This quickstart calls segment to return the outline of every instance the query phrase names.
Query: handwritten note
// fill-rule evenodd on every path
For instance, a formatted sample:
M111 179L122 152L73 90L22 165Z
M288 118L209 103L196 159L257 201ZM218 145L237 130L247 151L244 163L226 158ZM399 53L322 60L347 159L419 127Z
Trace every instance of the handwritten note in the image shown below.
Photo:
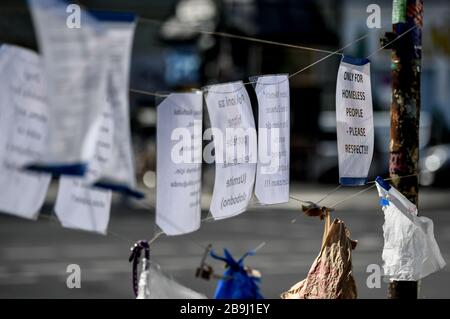
M44 201L51 178L50 174L36 173L22 171L21 167L37 158L42 154L47 136L46 115L47 109L45 87L42 78L42 70L40 57L32 51L11 45L1 45L0 50L0 180L0 211L22 217L32 219L37 218L40 209Z
M133 39L136 22L134 14L124 13L110 13L96 12L93 17L98 18L105 30L104 40L107 44L108 50L107 84L104 99L106 103L106 110L103 115L102 125L96 155L94 160L95 164L91 162L90 166L96 166L96 185L106 188L119 189L130 194L136 193L135 188L136 187L134 161L130 130L129 109L128 95L130 62ZM103 152L98 149L103 147Z
M59 183L59 187L55 206L54 210L63 227L88 231L95 232L102 234L106 234L108 224L110 215L111 201L112 196L111 191L91 188L86 185L79 177L61 177Z
M106 104L101 102L106 86L106 57L107 49L101 35L103 30L97 20L91 17L88 12L82 11L82 28L68 28L66 24L67 16L65 2L56 0L28 0L30 7L40 49L43 58L44 76L48 92L49 111L48 122L49 132L46 150L32 168L65 174L84 175L86 163L93 158L101 121L102 107Z
M215 163L216 169L214 187L210 209L214 219L220 219L235 216L245 211L252 196L256 170L256 151L257 147L255 125L253 114L249 97L243 83L241 81L232 83L213 85L208 88L205 97L212 128L214 129Z
M258 161L256 178L255 193L260 203L265 204L275 204L289 202L289 173L290 127L290 109L289 86L289 80L287 75L268 75L258 77L256 81L255 90L257 97L259 110L258 114Z

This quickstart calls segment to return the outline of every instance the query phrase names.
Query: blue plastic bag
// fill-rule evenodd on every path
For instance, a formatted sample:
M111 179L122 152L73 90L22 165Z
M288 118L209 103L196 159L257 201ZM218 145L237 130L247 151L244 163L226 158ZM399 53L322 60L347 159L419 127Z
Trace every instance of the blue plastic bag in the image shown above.
M224 249L224 257L220 257L213 252L210 253L211 257L215 259L225 261L227 268L223 275L224 278L220 280L217 287L214 295L214 299L263 299L263 297L259 291L259 285L260 279L250 275L244 267L243 261L247 256L256 254L252 251L248 252L241 257L237 262L235 260L227 249Z

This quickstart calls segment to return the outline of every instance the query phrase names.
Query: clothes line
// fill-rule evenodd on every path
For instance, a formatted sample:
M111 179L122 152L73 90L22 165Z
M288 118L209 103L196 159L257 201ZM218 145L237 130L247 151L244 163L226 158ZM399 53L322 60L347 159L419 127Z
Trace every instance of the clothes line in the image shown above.
M324 57L304 67L289 75L288 79L294 77L310 68L315 65L325 60L356 43L364 39L370 35L374 31L369 32L353 41L349 43L343 47L337 50L330 53ZM167 97L168 95L163 94L149 91L136 89L134 88L130 88L129 91L133 93L141 94L146 95L158 97ZM255 84L257 81L248 81L243 83L245 87L245 85ZM208 87L212 85L208 85L198 89L204 91L209 91ZM273 85L281 83L287 80L283 80L278 83L265 83L262 85ZM219 92L225 94L236 93L234 92ZM215 93L214 91L210 93Z
M298 70L293 73L289 74L288 79L296 76L314 66L319 63L324 61L332 56L337 55L344 56L340 52L360 41L366 38L370 35L376 31L370 31L362 36L347 44L341 48L335 51L325 51L329 54L314 62ZM416 28L416 25L401 34L396 38L375 50L366 57L367 59L371 57L383 49L395 42L402 37ZM159 97L167 97L168 95L150 91L131 88L128 90L133 93ZM283 80L283 81L275 83L263 83L263 85L274 85L282 83L287 80ZM198 89L200 90L209 92L208 87L212 85L208 85ZM255 84L257 81L249 81L242 83L245 85ZM234 92L219 92L225 94L236 93ZM308 49L315 50L317 49L312 48ZM214 91L210 93L215 93Z
M384 45L375 51L370 54L367 58L368 59L372 56L388 46L394 42L401 38L405 35L411 31L412 31L417 28L417 25L414 25L414 26L404 32L398 36L398 37Z
M287 43L263 39L247 36L242 36L225 32L213 31L198 28L186 23L178 22L176 26L172 25L171 28L178 28L183 30L188 29L194 32L207 35L213 35L228 38L238 39L246 41L264 44L277 46L295 49L316 52L327 53L331 53L334 51L322 49ZM161 20L138 16L138 23L148 24L152 24L157 26L161 26L166 22ZM24 12L28 13L29 9L26 7L13 7L9 7L15 11ZM109 9L105 12L121 13L125 12L122 10L115 10ZM95 11L103 12L102 11L97 8L95 8ZM88 8L82 6L83 10ZM334 53L338 55L343 55L338 53Z
M238 35L225 32L211 31L201 29L193 27L189 24L178 22L178 24L174 27L178 27L183 30L188 29L197 33L208 35L212 35L221 37L237 39L252 42L289 48L309 51L334 54L342 56L342 54L337 52L316 48L299 45L289 44L291 43L285 43L263 39L253 37L245 36ZM160 26L164 24L164 21L149 18L139 17L138 21L141 22L153 24Z
M364 189L346 197L344 199L340 200L329 206L329 208L334 208L346 201L356 197L372 189L376 186L375 180L369 182L366 184L374 184L370 186L365 188ZM311 201L306 201L298 199L292 196L289 197L294 200L306 203L313 203L317 205L328 197L337 191L343 186L339 185L331 191L327 193L315 203ZM132 245L136 242L135 241L115 232L108 230L106 235L114 237L122 241ZM197 246L205 251L211 246L201 244L196 241L189 238L185 238L190 242ZM156 233L153 238L148 241L148 244L151 245L155 243L165 232L159 231L161 232ZM382 179L385 181L389 181L395 179L400 179L412 177L417 176L417 174L412 174L410 175ZM53 215L48 216L46 215L39 215L43 218L54 222L58 221L57 217ZM255 252L255 253L264 247L268 242L264 241L251 251ZM214 219L211 215L207 217L202 219L201 222L208 222ZM136 201L144 208L155 208L151 205L145 205L140 201ZM154 261L153 257L151 262L155 265L159 265Z
M343 203L360 195L372 189L376 186L375 180L367 182L367 184L373 184L336 202L326 207L335 208ZM343 185L339 185L331 191L327 193L321 198L316 202L298 199L290 194L289 198L298 202L308 203L317 205L323 201L331 195L337 192ZM149 240L149 244L152 244L158 240L161 236L166 234L162 231L159 231ZM413 174L409 175L383 179L386 181L389 181L395 179L400 179L412 177L417 176L417 174ZM149 203L145 204L141 201L137 202L142 208L149 209L155 209L155 207ZM202 219L200 223L208 222L215 219L211 215ZM261 207L266 205L253 205L253 207ZM202 245L197 243L195 244L200 247L207 248ZM291 224L296 223L296 219L292 219Z

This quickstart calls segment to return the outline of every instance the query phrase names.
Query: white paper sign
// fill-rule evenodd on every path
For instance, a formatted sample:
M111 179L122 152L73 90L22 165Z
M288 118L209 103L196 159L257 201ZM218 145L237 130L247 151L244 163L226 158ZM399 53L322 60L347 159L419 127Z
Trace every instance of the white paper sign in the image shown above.
M417 216L417 207L396 189L378 177L376 183L380 198L380 203L384 212L385 222L383 226L384 244L382 255L384 274L392 280L401 281L417 281L443 268L446 264L442 256L438 245L435 239L433 221L427 217L421 216Z
M289 201L289 178L290 134L290 111L289 80L287 75L268 75L257 78L255 89L258 102L258 160L255 189L255 194L261 204L272 204L285 203Z
M104 45L100 23L93 19L88 12L81 11L81 28L71 28L66 24L68 18L67 3L57 0L29 0L30 7L40 50L43 56L44 74L48 92L49 108L49 131L48 142L46 151L33 168L65 174L83 175L86 163L93 158L101 119L103 93L106 88L106 55L107 49Z
M191 93L172 93L159 104L157 110L157 190L156 223L167 235L179 235L195 231L200 227L201 215L201 174L202 152L202 112L203 98L201 92Z
M46 100L45 88L42 77L42 70L40 57L32 51L11 45L0 45L0 52L0 183L0 211L26 218L36 219L44 201L51 178L50 174L34 173L21 171L20 167L32 161L42 153L47 135Z
M241 80L240 81L226 84L213 85L209 87L205 98L213 131L215 152L215 180L210 211L215 219L229 218L245 211L252 196L256 170L256 154L257 146L255 124L249 96Z
M373 113L370 74L370 62L366 59L359 59L347 57L343 57L338 71L336 93L336 108L337 136L339 167L340 184L347 186L365 185L372 160L374 144Z
M55 212L63 227L83 230L106 234L110 213L112 194L110 190L94 187L92 185L92 181L97 180L100 173L102 164L111 158L112 154L113 135L112 133L114 124L111 113L105 110L102 115L103 120L100 129L99 137L97 140L95 157L90 161L85 174L83 177L71 176L61 176L59 180L59 187L55 205Z
M55 212L63 227L88 231L106 234L110 213L112 195L111 191L91 188L86 185L81 178L75 177L61 177L59 183L59 187L55 207Z
M94 169L96 185L121 191L138 196L134 188L136 187L134 161L130 130L128 90L129 84L130 60L135 27L135 18L133 14L121 13L97 12L93 16L100 20L105 30L104 39L108 48L107 86L105 93L106 110L103 115L103 121L99 140L104 149L101 155L98 148L94 163L90 162ZM110 154L106 156L108 149Z

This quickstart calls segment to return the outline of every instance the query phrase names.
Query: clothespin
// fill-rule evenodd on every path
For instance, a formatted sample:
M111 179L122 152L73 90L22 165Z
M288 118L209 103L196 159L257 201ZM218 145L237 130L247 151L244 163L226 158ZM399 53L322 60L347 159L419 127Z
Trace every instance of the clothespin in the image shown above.
M131 254L129 258L129 262L132 262L132 272L133 272L132 276L133 290L136 296L138 295L138 267L139 261L141 257L142 250L144 250L144 257L143 262L145 266L145 270L147 270L149 264L150 256L150 249L148 241L144 240L139 240L130 248Z
M202 257L200 266L196 269L196 272L195 277L197 278L199 277L206 280L210 280L213 275L213 267L206 263L206 259L210 252L212 248L212 244L209 244L205 249L205 251Z
M262 278L262 275L260 271L256 269L254 269L250 267L246 266L245 269L248 275L255 278Z
M308 216L314 216L314 217L318 216L322 221L326 216L326 215L334 211L332 208L329 208L325 206L320 206L315 203L311 202L310 201L308 205L302 205L302 211Z
M207 280L209 280L213 278L216 279L223 279L227 280L232 278L228 278L221 275L215 274L212 266L206 263L206 260L208 256L209 256L212 249L212 245L210 243L205 249L205 251L202 257L201 263L199 267L196 270L195 278L201 278ZM227 265L224 266L227 267Z

